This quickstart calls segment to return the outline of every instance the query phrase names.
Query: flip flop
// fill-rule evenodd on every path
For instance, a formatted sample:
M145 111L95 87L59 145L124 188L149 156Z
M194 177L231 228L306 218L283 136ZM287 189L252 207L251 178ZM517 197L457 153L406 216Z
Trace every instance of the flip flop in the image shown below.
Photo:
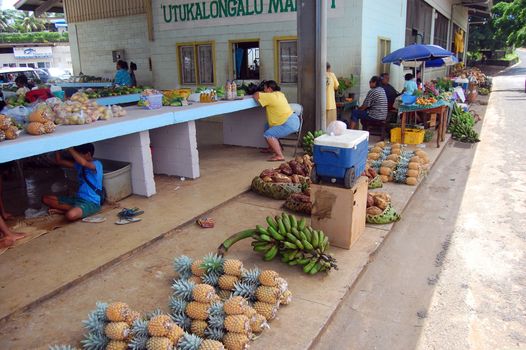
M279 162L277 161L282 162L286 160L283 158L276 158L272 157L274 158L267 159L267 161L272 162Z
M120 218L128 218L140 215L144 213L144 211L143 210L139 210L139 208L135 207L135 208L128 209L130 208L124 208L116 215Z
M139 218L136 218L131 217L127 218L122 218L116 221L115 224L119 225L123 225L140 221L143 219Z
M92 217L87 217L82 219L83 222L92 223L101 223L107 220L105 219L107 218L100 216L90 216Z

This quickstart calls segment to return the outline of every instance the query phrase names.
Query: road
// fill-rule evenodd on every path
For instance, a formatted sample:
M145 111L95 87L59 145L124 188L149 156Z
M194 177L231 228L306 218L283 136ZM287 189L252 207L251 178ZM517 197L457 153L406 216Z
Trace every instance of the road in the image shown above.
M480 142L475 148L454 142L450 143L405 211L401 222L397 224L375 257L352 290L343 301L339 310L320 338L314 349L526 349L526 149L524 136L526 132L526 94L524 90L526 75L526 50L520 50L521 63L495 78L493 89L483 121Z

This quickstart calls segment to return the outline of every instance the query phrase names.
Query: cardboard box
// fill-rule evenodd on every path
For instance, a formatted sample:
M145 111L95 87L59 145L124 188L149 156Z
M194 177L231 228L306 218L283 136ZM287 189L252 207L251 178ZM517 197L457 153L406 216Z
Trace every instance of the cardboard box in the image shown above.
M360 177L351 189L347 189L339 187L313 184L311 186L311 199L313 204L311 218L311 224L314 229L323 231L328 237L332 246L348 249L357 241L365 229L368 183L366 177Z

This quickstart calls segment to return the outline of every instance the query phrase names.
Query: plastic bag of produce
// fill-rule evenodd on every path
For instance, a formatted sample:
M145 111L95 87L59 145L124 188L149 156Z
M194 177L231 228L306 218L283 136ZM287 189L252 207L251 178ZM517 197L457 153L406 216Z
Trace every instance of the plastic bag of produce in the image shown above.
M55 113L48 104L44 103L40 103L35 106L33 110L30 114L29 117L29 121L31 122L35 122L44 123L48 121L54 121L56 115Z
M370 224L388 224L394 222L399 221L401 217L395 210L389 202L386 208L383 212L377 214L373 214L372 211L368 211L368 213L366 216L366 222ZM373 207L376 208L378 207Z
M343 134L347 128L347 126L344 122L340 121L332 121L327 127L327 134L332 136L338 136Z
M15 119L17 124L24 124L28 122L28 118L31 112L32 112L32 107L19 106L18 107L10 108L7 107L2 110L2 114L3 114Z

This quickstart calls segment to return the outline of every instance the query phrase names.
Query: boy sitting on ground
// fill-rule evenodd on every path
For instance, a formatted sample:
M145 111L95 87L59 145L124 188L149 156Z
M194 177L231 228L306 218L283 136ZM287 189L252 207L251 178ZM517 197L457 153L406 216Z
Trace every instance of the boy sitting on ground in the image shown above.
M103 168L101 162L93 159L94 153L94 145L90 143L67 149L75 161L66 160L62 158L60 152L56 152L55 157L57 165L69 168L74 168L77 170L79 186L76 196L72 197L49 195L45 195L42 200L44 204L50 207L50 214L56 213L60 214L64 214L69 221L73 221L90 216L101 210L101 199L103 175Z

